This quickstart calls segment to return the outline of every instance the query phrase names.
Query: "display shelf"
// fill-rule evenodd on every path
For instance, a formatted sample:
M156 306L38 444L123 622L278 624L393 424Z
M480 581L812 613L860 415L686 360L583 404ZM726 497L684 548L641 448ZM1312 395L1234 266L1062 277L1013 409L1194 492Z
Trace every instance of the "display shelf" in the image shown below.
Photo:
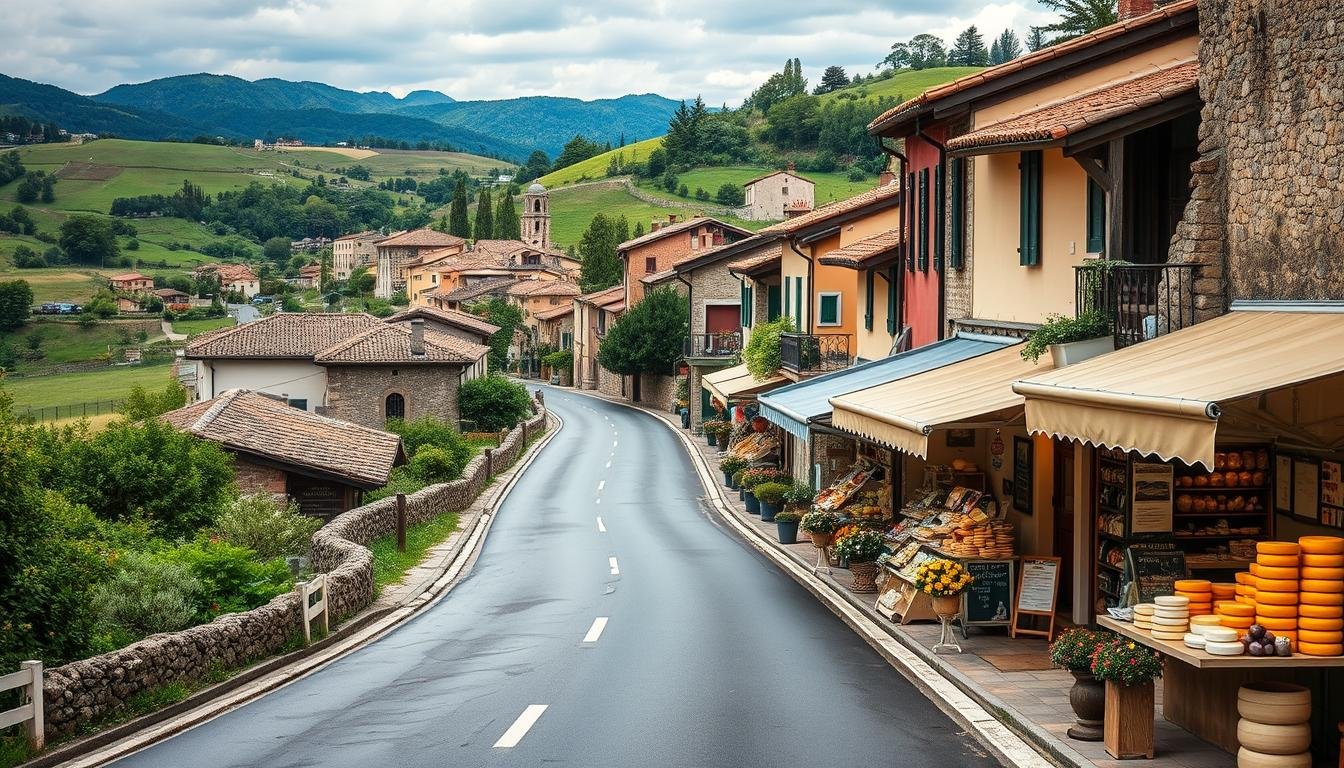
M1220 511L1214 512L1174 512L1174 518L1178 520L1183 518L1202 517L1227 517L1231 516L1236 517L1254 516L1261 517L1267 514L1263 511L1240 511L1236 512Z
M1125 515L1124 511L1116 507L1098 502L1097 507L1101 512L1119 515Z
M1264 486L1218 486L1190 487L1178 486L1173 489L1174 493L1178 495L1184 493L1221 493L1226 494L1230 493L1251 492L1268 492L1271 488Z
M1232 559L1209 561L1191 560L1188 556L1187 561L1187 566L1191 571L1204 570L1246 570L1254 560L1252 559ZM1198 555L1194 555L1190 557L1198 557Z
M1123 544L1127 544L1127 540L1123 536L1102 531L1098 531L1098 535L1103 538L1108 539Z
M1174 539L1178 541L1195 540L1213 540L1243 538L1262 538L1266 534L1262 531L1258 533L1239 533L1217 534L1206 534L1188 535L1176 533L1172 535Z
M1108 456L1099 453L1097 456L1100 461L1119 466L1127 466L1127 459L1118 459Z
M1183 642L1154 639L1147 631L1134 627L1132 623L1120 621L1108 616L1098 616L1096 620L1098 625L1129 637L1167 656L1198 668L1242 668L1247 669L1270 668L1331 668L1344 667L1344 657L1316 657L1297 653L1289 657L1218 656L1185 646Z
M1113 571L1122 573L1124 569L1099 560L1097 564L1100 567Z

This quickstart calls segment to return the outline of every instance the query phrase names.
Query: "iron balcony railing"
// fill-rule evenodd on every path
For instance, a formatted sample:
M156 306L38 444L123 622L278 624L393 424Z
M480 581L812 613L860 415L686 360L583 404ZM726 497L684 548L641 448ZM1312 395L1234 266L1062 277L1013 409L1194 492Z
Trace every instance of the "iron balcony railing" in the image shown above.
M819 373L840 370L848 367L852 361L849 348L849 336L845 334L785 334L780 335L782 368L795 373Z
M741 332L715 332L691 334L684 339L683 350L683 356L689 358L723 358L735 356L742 351L742 343Z
M1076 309L1078 314L1096 310L1109 317L1113 328L1116 348L1122 348L1195 324L1194 271L1196 264L1139 264L1094 262L1075 267Z

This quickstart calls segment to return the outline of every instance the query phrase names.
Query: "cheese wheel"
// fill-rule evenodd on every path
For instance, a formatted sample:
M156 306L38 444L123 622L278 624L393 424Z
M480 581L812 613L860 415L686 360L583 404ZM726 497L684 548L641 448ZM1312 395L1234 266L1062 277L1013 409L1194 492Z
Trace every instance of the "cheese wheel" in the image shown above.
M1154 616L1151 621L1154 627L1189 627L1189 617L1174 617Z
M1330 554L1337 555L1344 554L1344 538L1332 536L1304 536L1299 538L1298 543L1302 552L1313 554Z
M1145 615L1152 616L1156 606L1152 603L1140 603L1133 606L1132 607L1133 612L1137 615Z
M1288 605L1272 605L1258 602L1255 609L1257 616L1276 618L1296 618L1298 615L1298 607L1296 604Z
M1300 641L1319 644L1327 644L1344 643L1344 632L1338 631L1319 631L1303 629L1299 627L1297 631Z
M1280 606L1291 605L1297 605L1299 602L1299 593L1295 592L1257 592L1256 599L1257 605L1276 605Z
M1222 605L1220 609L1223 617L1253 617L1255 612L1255 607L1239 603L1233 602Z
M1254 616L1241 617L1227 616L1223 616L1220 621L1224 627L1241 630L1247 629L1253 625L1255 621Z
M1318 656L1337 656L1344 655L1344 644L1337 643L1331 644L1320 644L1300 641L1295 644L1294 650L1307 655Z
M1234 580L1237 585L1253 585L1253 575L1246 571L1241 571L1234 574Z
M1254 606L1256 603L1254 596L1247 596L1239 595L1234 599L1239 603L1247 605Z
M1257 577L1255 586L1258 593L1263 591L1282 592L1296 592L1300 590L1299 582L1295 579L1279 579L1261 578Z
M1152 627L1151 623L1135 621L1133 624L1135 628L1147 631L1151 631Z
M1206 640L1205 651L1213 655L1228 656L1240 656L1245 652L1245 648L1240 641L1220 642Z
M1301 565L1315 567L1344 567L1344 555L1320 554L1303 554L1301 557Z
M1288 567L1295 567L1299 565L1299 555L1287 555L1257 554L1256 563L1263 566Z
M1302 547L1298 543L1288 542L1266 541L1261 541L1256 544L1257 554L1286 555L1297 555L1302 551ZM1344 552L1343 548L1340 552Z
M1329 631L1344 631L1344 618L1319 618L1299 616L1298 621L1298 627L1300 631L1307 630L1324 632Z
M1203 635L1188 633L1183 636L1183 641L1186 646L1198 649L1204 648L1205 643L1205 639Z
M1212 587L1212 593L1215 599L1230 599L1236 594L1235 590L1237 585L1232 583L1214 583Z
M1307 580L1323 580L1344 581L1344 567L1303 566L1300 570L1301 578Z
M1344 605L1344 593L1335 592L1331 593L1309 592L1304 591L1299 596L1299 600L1301 604L1332 606L1339 606Z
M1275 630L1274 633L1277 637L1283 637L1289 639L1296 645L1298 639L1297 634L1297 630L1293 630Z
M1186 633L1184 630L1173 631L1165 631L1158 628L1154 628L1151 633L1152 637L1162 640L1175 641L1182 641Z
M1237 584L1235 594L1237 596L1242 596L1247 594L1249 589L1250 590L1254 588L1247 585Z
M1326 619L1331 619L1344 617L1344 605L1339 605L1331 606L1307 604L1303 603L1298 606L1299 614L1300 617L1306 617Z
M1257 563L1251 563L1249 567L1252 574L1262 579L1289 580L1297 579L1299 576L1299 568L1295 565L1290 567L1286 566L1281 567L1275 566L1261 565Z
M1230 628L1206 628L1201 634L1206 641L1223 642L1230 642L1238 640L1239 633L1234 629Z
M1272 631L1287 630L1293 630L1297 628L1297 622L1296 618L1267 617L1257 612L1256 622L1267 629Z
M1160 595L1154 597L1154 603L1159 607L1172 607L1183 608L1187 606L1189 602L1187 598L1171 595Z
M1179 579L1174 582L1175 589L1179 592L1210 592L1212 588L1212 584L1209 580L1197 579Z
M1191 617L1190 622L1191 626L1219 626L1219 618L1216 616L1207 616Z
M1344 593L1344 581L1328 579L1312 579L1304 578L1301 582L1301 590L1306 592L1323 593L1327 594L1338 593Z
M1191 593L1177 592L1177 595L1187 598L1191 607L1200 604L1207 605L1211 604L1212 598L1211 593Z

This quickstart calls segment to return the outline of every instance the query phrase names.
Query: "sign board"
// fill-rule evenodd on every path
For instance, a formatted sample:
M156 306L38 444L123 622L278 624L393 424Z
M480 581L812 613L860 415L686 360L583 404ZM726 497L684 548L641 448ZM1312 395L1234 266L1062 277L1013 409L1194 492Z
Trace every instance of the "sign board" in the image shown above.
M1031 439L1018 436L1014 438L1014 454L1012 480L1012 501L1014 510L1021 514L1028 515L1033 514L1032 497L1034 490L1033 480L1034 466L1034 446Z
M1014 560L1001 560L968 560L963 564L974 580L964 594L962 621L963 625L1009 625L1013 600Z
M1011 623L1011 636L1015 638L1020 634L1042 636L1052 640L1059 568L1061 559L1057 557L1023 557ZM1046 631L1020 627L1019 620L1022 615L1048 616L1049 627Z
M1173 529L1173 466L1164 462L1144 462L1136 461L1132 463L1131 524L1130 533L1171 533Z
M1319 518L1319 485L1320 465L1315 459L1296 457L1293 464L1293 514L1298 518L1315 521Z
M1134 544L1126 549L1127 570L1137 585L1139 602L1151 603L1157 595L1171 595L1175 593L1175 580L1185 578L1187 571L1184 552L1175 548L1174 544L1155 543L1151 545Z

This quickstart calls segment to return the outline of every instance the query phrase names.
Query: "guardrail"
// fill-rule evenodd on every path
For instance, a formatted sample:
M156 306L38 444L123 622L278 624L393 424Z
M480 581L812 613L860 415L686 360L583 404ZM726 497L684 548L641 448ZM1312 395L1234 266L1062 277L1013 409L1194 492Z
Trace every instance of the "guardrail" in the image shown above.
M1114 332L1116 348L1122 348L1195 324L1195 312L1193 285L1195 264L1126 264L1116 263L1111 265L1087 264L1075 267L1076 310L1079 314L1091 310L1100 311L1110 319Z
M720 358L731 357L742 351L741 332L711 332L692 334L683 340L683 356L690 358Z
M0 731L15 725L23 724L28 741L34 751L41 751L45 745L45 733L43 691L43 665L41 661L30 660L21 662L19 671L0 676L0 695L12 690L20 690L22 703L17 707L0 713Z
M112 413L125 403L125 399L113 399L52 406L15 408L13 413L23 420L31 420L35 422L55 421L65 418L75 418L99 415L105 413Z
M312 639L311 623L314 619L321 618L321 631L324 636L329 633L329 620L327 580L326 574L318 574L311 580L296 584L295 591L300 600L300 613L305 645L311 643Z
M849 350L849 336L845 334L823 334L817 335L784 333L780 335L781 364L784 369L797 373L817 373L841 370L847 368L852 362Z

